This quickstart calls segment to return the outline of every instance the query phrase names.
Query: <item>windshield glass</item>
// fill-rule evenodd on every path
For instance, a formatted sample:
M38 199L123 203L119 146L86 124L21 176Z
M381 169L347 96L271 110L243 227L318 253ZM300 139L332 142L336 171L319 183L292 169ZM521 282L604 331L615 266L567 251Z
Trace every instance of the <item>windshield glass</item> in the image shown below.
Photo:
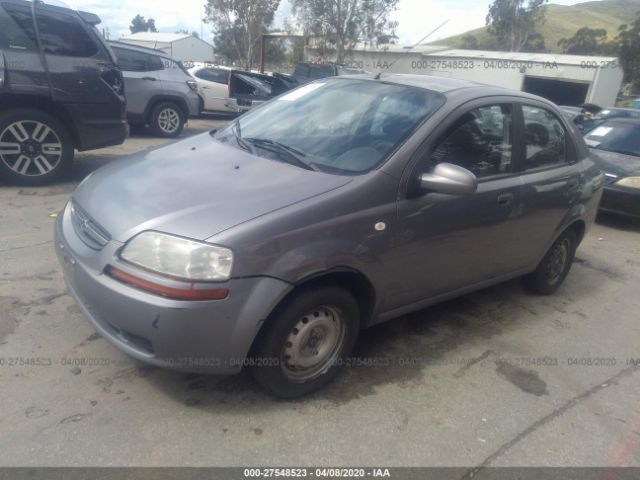
M587 145L593 148L630 155L640 156L640 125L634 124L627 124L610 122L606 122L587 134L585 138Z
M254 154L274 158L274 151L279 160L293 162L291 157L295 155L295 163L301 165L301 161L314 169L336 174L358 174L366 172L380 165L420 124L437 110L446 101L442 95L422 89L365 80L343 79L328 79L309 84L292 91L243 116L227 128L218 133L217 139L245 149L249 146Z

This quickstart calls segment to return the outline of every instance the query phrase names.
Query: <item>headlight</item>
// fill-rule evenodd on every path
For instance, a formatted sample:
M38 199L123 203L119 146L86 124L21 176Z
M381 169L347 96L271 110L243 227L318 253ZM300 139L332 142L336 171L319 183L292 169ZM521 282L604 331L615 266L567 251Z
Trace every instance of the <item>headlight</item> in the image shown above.
M148 231L138 235L128 242L122 251L120 257L130 263L161 274L188 280L213 281L226 280L230 278L233 262L233 252L226 248L157 232Z
M616 182L616 185L632 188L640 189L640 177L626 177Z

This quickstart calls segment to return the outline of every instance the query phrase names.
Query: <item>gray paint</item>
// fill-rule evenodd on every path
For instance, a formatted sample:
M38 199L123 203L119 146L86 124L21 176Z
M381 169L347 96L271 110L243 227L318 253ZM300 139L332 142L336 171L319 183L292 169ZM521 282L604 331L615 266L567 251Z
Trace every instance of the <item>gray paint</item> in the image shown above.
M91 318L102 317L145 338L155 338L156 354L152 361L158 363L163 358L201 355L218 358L244 358L262 322L284 296L307 278L335 271L359 272L375 289L372 315L361 323L370 325L457 295L533 271L557 236L574 223L587 228L594 220L602 191L603 175L575 128L553 104L533 96L469 83L451 82L449 90L440 78L435 87L446 95L447 102L377 169L360 176L345 177L313 172L251 155L246 152L215 142L208 133L135 158L117 161L95 173L81 184L72 198L116 239L98 253L88 248L74 235L67 211L58 220L56 244L63 264L77 263L67 267L67 283ZM534 172L517 172L479 181L476 193L462 196L415 192L413 186L420 175L415 166L458 115L474 107L498 102L525 102L552 110L569 131L571 165ZM118 248L136 233L152 229L198 239L233 248L235 255L233 278L226 284L232 293L228 300L209 302L184 302L169 300L132 289L101 274L109 263L144 278L147 274L124 265L117 257ZM431 87L431 78L383 75L383 81ZM159 316L167 319L167 326L154 331L151 323ZM202 369L226 373L240 369L210 365ZM132 350L112 335L100 332L129 354ZM522 169L522 152L516 148L515 168ZM515 147L522 145L522 131L515 131ZM374 228L380 222L387 224L384 230Z

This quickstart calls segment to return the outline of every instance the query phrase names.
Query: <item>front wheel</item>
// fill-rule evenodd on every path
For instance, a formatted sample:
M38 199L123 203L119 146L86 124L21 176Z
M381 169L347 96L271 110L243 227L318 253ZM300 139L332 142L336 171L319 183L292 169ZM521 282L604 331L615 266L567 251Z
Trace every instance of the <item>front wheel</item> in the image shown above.
M577 246L577 237L575 231L570 229L564 232L553 244L535 271L531 274L525 277L527 287L531 290L544 295L548 295L553 293L558 289L565 279L569 272L574 259L575 253Z
M301 290L277 309L267 322L253 350L252 367L252 374L259 384L274 396L282 398L295 398L320 389L335 378L343 361L350 353L356 340L359 328L359 308L353 296L342 288L326 286Z
M162 102L155 107L152 112L150 118L150 125L151 129L155 135L166 138L176 138L182 131L186 122L182 110L173 103L169 102Z
M74 148L70 135L64 126L54 117L44 112L33 109L16 109L0 115L0 172L15 182L26 185L41 185L52 181L60 177L71 163L74 155Z

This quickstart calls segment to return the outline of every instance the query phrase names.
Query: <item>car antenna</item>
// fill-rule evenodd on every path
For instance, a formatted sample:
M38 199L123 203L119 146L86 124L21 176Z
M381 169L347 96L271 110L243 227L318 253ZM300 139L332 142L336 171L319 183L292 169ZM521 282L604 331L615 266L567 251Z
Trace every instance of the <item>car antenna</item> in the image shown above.
M421 39L415 44L408 48L405 53L408 53L421 44L428 38L442 27L449 22L449 18ZM389 70L399 59L396 59L384 69L375 75L374 79L379 80L382 74Z

